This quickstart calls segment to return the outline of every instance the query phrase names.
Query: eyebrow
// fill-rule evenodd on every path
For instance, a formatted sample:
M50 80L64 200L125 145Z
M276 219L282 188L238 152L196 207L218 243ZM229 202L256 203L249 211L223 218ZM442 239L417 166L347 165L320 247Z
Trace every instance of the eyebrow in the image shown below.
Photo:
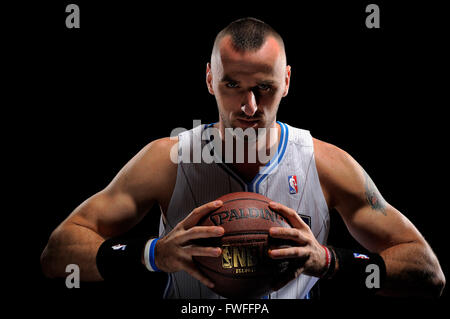
M225 74L222 78L221 81L222 82L236 82L238 83L239 81L233 79L229 76Z
M274 80L262 80L257 82L260 84L271 85L272 85L276 83Z
M235 80L228 75L227 76L226 74L222 77L221 82L234 82L238 83L241 81ZM272 85L276 83L274 80L260 80L262 81L258 81L257 80L258 84Z

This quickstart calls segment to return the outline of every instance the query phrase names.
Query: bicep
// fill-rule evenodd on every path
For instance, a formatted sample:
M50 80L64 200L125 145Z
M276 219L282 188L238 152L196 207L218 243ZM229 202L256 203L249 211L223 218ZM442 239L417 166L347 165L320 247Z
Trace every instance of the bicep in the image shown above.
M341 150L334 148L332 152L334 153L333 160L333 172L330 171L330 179L329 184L332 189L334 206L343 219L351 235L362 245L370 251L379 252L395 245L411 242L423 240L422 236L411 222L400 212L388 203L383 197L373 181L362 167L348 154Z
M116 236L127 231L140 221L141 218L137 210L136 204L133 198L128 193L111 193L106 190L103 190L92 196L77 207L64 223L69 223L88 228L105 238Z
M166 140L158 140L151 143L145 147L125 165L107 187L103 190L94 195L83 203L69 216L68 221L90 228L102 236L107 237L116 236L129 230L141 220L150 209L155 202L160 200L164 182L167 184L168 176L173 170L173 164L168 164L169 150L173 142Z

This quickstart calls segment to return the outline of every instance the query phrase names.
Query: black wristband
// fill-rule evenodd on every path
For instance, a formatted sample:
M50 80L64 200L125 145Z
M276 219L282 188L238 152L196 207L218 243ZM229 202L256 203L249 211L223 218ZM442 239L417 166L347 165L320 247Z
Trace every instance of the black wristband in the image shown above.
M333 275L330 275L333 281L349 290L353 291L357 294L367 295L371 295L382 288L386 275L386 266L384 260L379 254L373 253L356 253L347 249L337 248L333 248L334 253L337 260L338 268Z
M147 272L147 271L141 260L145 245L149 238L145 237L146 238L135 238L131 239L115 238L106 239L99 248L96 258L97 269L105 281L113 280L118 281L136 278Z

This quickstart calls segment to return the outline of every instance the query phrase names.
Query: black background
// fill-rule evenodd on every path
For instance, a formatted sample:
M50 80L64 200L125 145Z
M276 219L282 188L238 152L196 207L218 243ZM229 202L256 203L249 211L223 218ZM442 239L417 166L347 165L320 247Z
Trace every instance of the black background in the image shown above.
M440 259L444 272L448 276L447 204L446 125L448 51L444 48L448 33L444 31L444 10L437 3L400 1L302 1L294 5L287 2L192 2L156 4L144 1L35 1L1 13L8 20L5 37L8 42L6 63L10 68L5 93L12 96L7 108L13 115L4 119L12 125L11 156L6 157L20 168L4 170L14 175L11 184L15 223L13 229L20 244L6 264L14 267L20 274L10 276L14 283L10 292L20 299L42 305L75 304L104 300L116 305L128 297L144 298L147 304L163 308L168 305L159 299L166 280L163 274L151 274L135 284L117 286L100 283L82 283L82 288L69 290L61 280L46 280L40 272L39 257L51 232L82 201L106 186L124 164L145 145L156 138L167 136L177 127L191 128L194 118L206 123L218 120L215 99L206 91L205 72L215 35L232 20L247 16L259 18L273 26L285 39L288 62L292 67L290 94L281 102L277 120L309 130L313 136L336 145L350 153L369 173L386 200L406 215L419 229ZM329 243L343 247L359 247L347 232L337 214L333 214ZM81 12L81 29L67 29L65 7L70 3L79 4ZM379 4L381 12L381 29L367 29L365 7L370 3ZM158 210L154 208L132 232L157 233ZM345 287L322 287L322 299L326 301L346 295ZM448 297L445 289L442 300Z

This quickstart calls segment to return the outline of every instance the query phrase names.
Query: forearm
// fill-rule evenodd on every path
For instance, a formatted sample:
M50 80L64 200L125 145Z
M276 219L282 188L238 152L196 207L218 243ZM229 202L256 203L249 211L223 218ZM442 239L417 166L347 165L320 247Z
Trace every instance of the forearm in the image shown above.
M59 227L53 232L41 256L41 261L42 269L45 275L50 278L63 277L68 275L65 271L67 265L72 264L78 265L80 269L80 279L84 281L100 281L102 278L97 269L96 262L96 255L99 247L104 240L101 236L92 230L86 227L74 224L66 224Z
M387 273L385 282L378 294L390 296L406 296L439 297L445 285L445 279L437 258L427 243L423 242L411 242L393 246L380 252L386 264Z

